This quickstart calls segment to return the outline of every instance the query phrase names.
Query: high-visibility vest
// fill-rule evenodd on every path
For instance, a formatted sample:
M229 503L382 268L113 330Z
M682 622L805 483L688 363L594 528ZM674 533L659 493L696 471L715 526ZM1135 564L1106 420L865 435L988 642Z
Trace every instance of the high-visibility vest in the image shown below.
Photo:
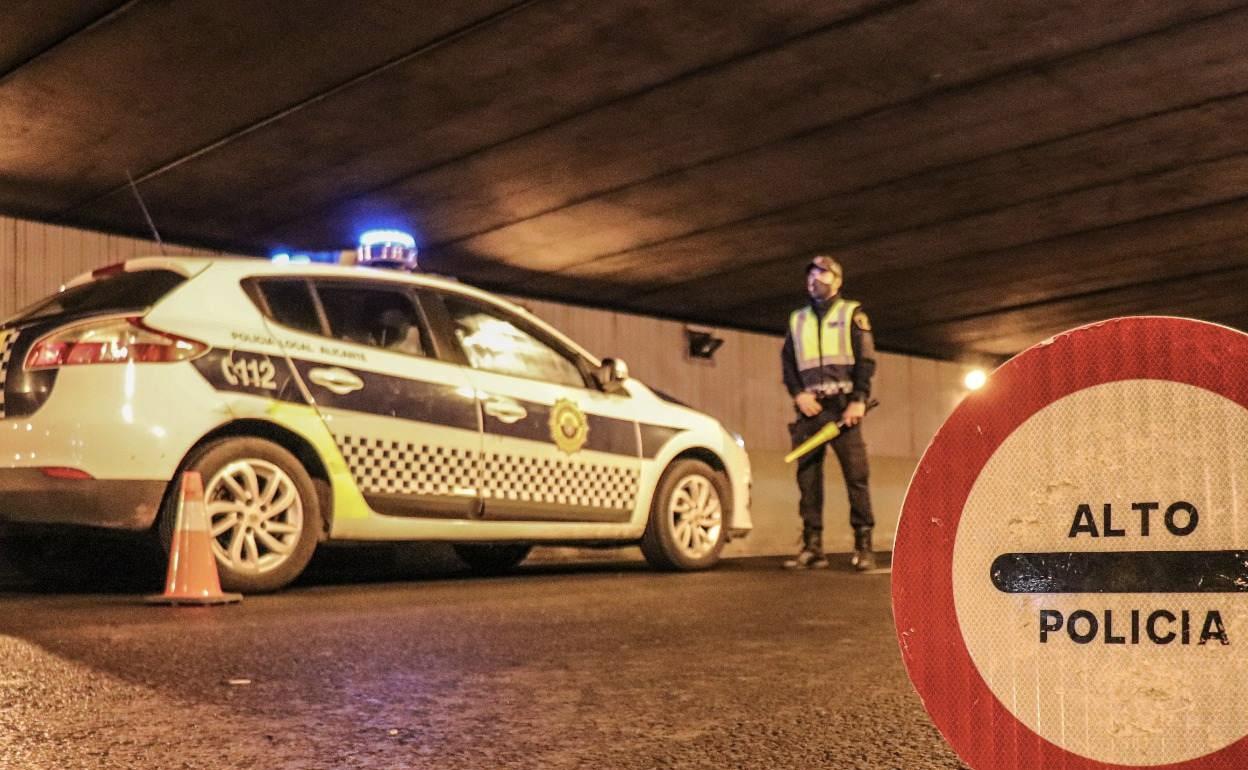
M860 302L837 299L823 317L821 322L812 308L807 306L794 311L790 317L790 334L793 341L795 359L804 384L817 386L820 379L833 380L843 391L845 385L849 384L849 371L855 363L851 337L851 323L854 312L860 306Z

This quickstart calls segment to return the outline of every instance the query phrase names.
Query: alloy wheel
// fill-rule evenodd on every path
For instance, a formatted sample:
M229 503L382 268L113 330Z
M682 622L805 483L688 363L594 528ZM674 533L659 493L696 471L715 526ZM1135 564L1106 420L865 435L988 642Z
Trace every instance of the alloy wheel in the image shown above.
M257 458L232 460L209 479L205 494L214 554L220 564L235 571L254 574L268 572L281 566L296 548L303 530L303 502L293 479L277 465Z
M715 548L719 540L723 519L723 510L719 495L711 479L701 475L690 475L680 480L669 496L668 507L674 543L686 556L695 559L701 558Z

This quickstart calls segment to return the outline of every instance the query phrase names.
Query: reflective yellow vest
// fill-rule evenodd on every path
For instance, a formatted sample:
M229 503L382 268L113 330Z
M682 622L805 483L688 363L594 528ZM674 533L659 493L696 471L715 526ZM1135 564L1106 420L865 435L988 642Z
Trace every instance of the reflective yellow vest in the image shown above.
M851 323L854 312L860 306L860 302L836 299L820 323L813 309L807 306L794 311L790 317L790 330L797 365L804 385L813 390L830 389L848 393L852 388L850 373L855 362L851 338Z

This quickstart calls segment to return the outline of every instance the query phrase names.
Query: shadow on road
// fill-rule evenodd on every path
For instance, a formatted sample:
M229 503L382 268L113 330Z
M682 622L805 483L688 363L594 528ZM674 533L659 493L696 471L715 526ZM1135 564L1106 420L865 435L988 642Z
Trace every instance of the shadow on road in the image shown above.
M149 542L123 539L83 540L67 539L52 546L0 539L0 594L149 594L163 590L165 559ZM487 579L474 574L456 555L448 544L434 543L323 545L290 590L313 586L355 585L404 581L431 581L455 579ZM631 571L648 569L633 548L598 551L587 549L537 548L527 561L514 570L513 574L562 574Z
M144 594L161 592L164 581L165 557L148 541L133 539L68 539L34 550L26 543L0 538L0 594ZM379 543L375 544L337 544L322 546L304 573L288 590L310 587L360 585L407 581L486 580L491 578L476 574L456 556L449 543ZM594 549L538 546L527 560L509 574L520 576L591 574L649 571L636 548ZM722 560L718 569L779 568L783 557L747 557ZM848 555L832 555L831 572L849 572ZM889 554L879 554L882 571L889 568Z

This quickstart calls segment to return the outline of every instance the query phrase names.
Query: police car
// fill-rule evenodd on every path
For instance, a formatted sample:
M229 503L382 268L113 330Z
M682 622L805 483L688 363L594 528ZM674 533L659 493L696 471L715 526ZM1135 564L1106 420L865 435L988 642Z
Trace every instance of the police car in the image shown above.
M0 523L55 538L60 525L150 532L169 542L182 470L202 473L214 552L225 589L248 592L277 590L297 577L324 541L449 541L468 564L485 572L515 567L535 544L617 545L638 542L648 562L663 569L692 570L713 566L728 538L748 533L750 468L743 446L714 419L663 397L628 375L623 362L596 358L549 325L513 303L455 281L422 274L357 266L273 263L245 258L138 258L83 275L0 326Z

